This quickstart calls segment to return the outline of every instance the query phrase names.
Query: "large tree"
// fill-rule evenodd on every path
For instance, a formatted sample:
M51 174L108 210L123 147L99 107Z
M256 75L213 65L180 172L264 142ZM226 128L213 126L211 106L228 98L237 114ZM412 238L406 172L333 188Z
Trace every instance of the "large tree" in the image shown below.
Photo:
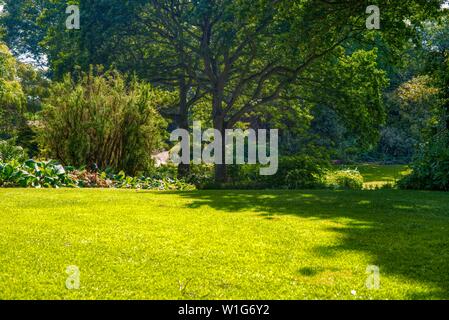
M185 66L185 73L193 82L197 88L201 88L211 95L212 105L212 116L214 127L224 135L224 130L231 128L247 114L267 105L283 100L299 99L297 93L310 83L321 83L325 88L329 84L318 80L311 71L327 66L323 61L327 61L343 46L356 39L362 39L367 32L365 24L367 3L360 1L317 1L247 0L233 1L229 0L163 1L150 1L142 16L150 29L158 35L161 41L172 45L174 49L181 48L188 50L190 59L200 61L200 65L189 63ZM406 19L413 26L417 18L421 18L424 12L429 13L438 9L441 1L429 1L420 3L415 1L404 1L399 4L388 1L376 1L382 9L384 37L399 43L398 39L405 40L407 33ZM378 104L358 105L357 118L352 118L360 125L369 130L370 126L364 125L373 123L372 117L380 112L369 108ZM226 165L216 165L216 180L221 181L226 180ZM340 79L328 79L335 82Z

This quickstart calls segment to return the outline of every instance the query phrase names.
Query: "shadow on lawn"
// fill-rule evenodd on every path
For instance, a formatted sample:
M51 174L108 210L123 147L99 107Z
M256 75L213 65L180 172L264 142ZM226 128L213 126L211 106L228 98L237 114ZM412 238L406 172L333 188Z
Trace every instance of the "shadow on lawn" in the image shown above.
M312 219L336 219L347 218L342 228L336 228L331 230L344 236L339 246L317 247L316 254L332 257L342 250L359 251L365 252L373 256L372 264L379 266L382 273L400 276L404 281L411 280L434 286L436 290L427 294L416 293L408 298L415 299L438 298L449 298L449 194L383 190L377 191L344 192L320 190L321 191L206 191L175 193L191 201L188 207L195 208L206 206L232 213L238 213L244 211L256 211L267 219L274 219L279 215L289 215ZM310 274L310 270L302 270L303 273Z

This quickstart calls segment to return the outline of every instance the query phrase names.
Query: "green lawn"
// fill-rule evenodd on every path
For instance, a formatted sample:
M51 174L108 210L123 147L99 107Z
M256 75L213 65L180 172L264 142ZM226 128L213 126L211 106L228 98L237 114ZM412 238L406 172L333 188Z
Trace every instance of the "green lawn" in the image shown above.
M121 190L46 190L0 189L0 299L272 299L408 299L449 298L449 194L391 190L369 191L247 191L141 192ZM71 264L80 267L80 290L66 290L66 268ZM380 290L370 290L365 287L367 265L377 265L380 269Z
M364 178L365 182L364 187L368 189L372 189L377 187L381 187L387 184L395 184L395 182L411 172L411 171L407 165L389 165L367 164L359 164L357 165L343 166L339 166L339 168L343 168L356 169L361 173Z

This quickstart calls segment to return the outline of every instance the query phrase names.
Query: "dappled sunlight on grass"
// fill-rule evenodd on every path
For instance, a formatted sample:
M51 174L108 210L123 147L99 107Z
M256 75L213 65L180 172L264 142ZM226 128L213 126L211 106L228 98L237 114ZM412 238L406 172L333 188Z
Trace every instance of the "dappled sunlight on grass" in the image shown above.
M405 165L387 165L365 164L358 165L349 166L354 169L355 168L359 170L362 175L364 176L365 182L373 182L386 181L393 182L412 172L409 167Z
M446 249L449 242L449 198L447 194L388 190L376 191L222 191L158 192L115 190L25 190L1 189L2 213L0 217L0 298L74 298L201 299L337 299L449 298L449 276L446 271L449 254ZM66 265L78 265L82 276L81 290L74 292L64 289ZM367 265L379 266L381 274L381 289L369 291L365 286Z
M277 215L295 216L303 220L312 218L320 221L320 228L339 234L342 241L339 245L317 246L315 252L327 252L325 256L330 257L346 251L367 253L371 256L372 264L381 265L384 272L394 278L398 276L430 285L434 295L447 297L449 288L449 277L441 271L447 268L448 255L440 253L449 243L449 195L441 193L409 192L390 190L384 190L375 192L363 191L358 192L350 191L343 192L323 191L306 192L310 196L304 197L301 192L292 191L272 192L278 194L278 198L268 202L260 202L259 192L247 191L234 194L234 201L222 202L216 193L185 194L188 199L196 199L194 203L234 213L250 210L272 219ZM330 227L326 225L328 221L334 221L340 225ZM426 296L421 292L420 297Z
M389 165L367 164L359 164L355 165L340 165L335 168L342 169L357 169L362 175L364 179L364 189L369 190L381 189L387 186L394 186L398 180L411 173L411 169L406 165Z

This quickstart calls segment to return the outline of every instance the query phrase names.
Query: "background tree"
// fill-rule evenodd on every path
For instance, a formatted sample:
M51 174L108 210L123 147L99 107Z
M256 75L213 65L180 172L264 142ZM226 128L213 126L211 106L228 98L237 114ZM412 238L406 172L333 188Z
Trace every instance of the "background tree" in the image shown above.
M436 22L429 22L426 27L422 29L423 43L426 49L427 67L427 72L430 76L431 81L429 85L438 89L439 99L428 111L431 113L433 120L427 130L426 140L421 144L412 165L413 173L402 181L401 186L406 188L421 189L444 190L449 190L449 77L449 44L448 35L449 17L448 10L444 10L440 21Z
M148 1L106 1L102 0L84 1L71 1L70 4L80 4L81 26L80 30L66 30L65 25L66 14L65 9L67 5L66 1L40 2L38 6L31 1L21 0L17 1L6 1L6 11L10 14L2 20L7 27L9 43L16 48L18 54L30 54L37 60L48 60L49 74L54 80L61 79L64 74L79 69L87 71L90 65L103 65L107 69L112 67L125 73L134 73L142 79L170 90L178 90L179 101L177 110L160 110L164 116L172 119L177 127L188 129L188 115L191 106L201 98L201 93L198 89L195 94L191 94L191 80L187 79L181 66L185 67L193 63L186 48L172 45L172 43L164 40L146 23L147 17L140 16L141 6ZM188 165L179 167L181 174L188 171ZM177 30L168 30L173 38L178 36ZM29 45L23 47L24 42Z
M12 138L17 134L19 129L23 126L25 121L23 115L23 107L25 103L25 96L23 92L22 87L17 77L17 62L9 50L4 44L0 42L0 138Z

